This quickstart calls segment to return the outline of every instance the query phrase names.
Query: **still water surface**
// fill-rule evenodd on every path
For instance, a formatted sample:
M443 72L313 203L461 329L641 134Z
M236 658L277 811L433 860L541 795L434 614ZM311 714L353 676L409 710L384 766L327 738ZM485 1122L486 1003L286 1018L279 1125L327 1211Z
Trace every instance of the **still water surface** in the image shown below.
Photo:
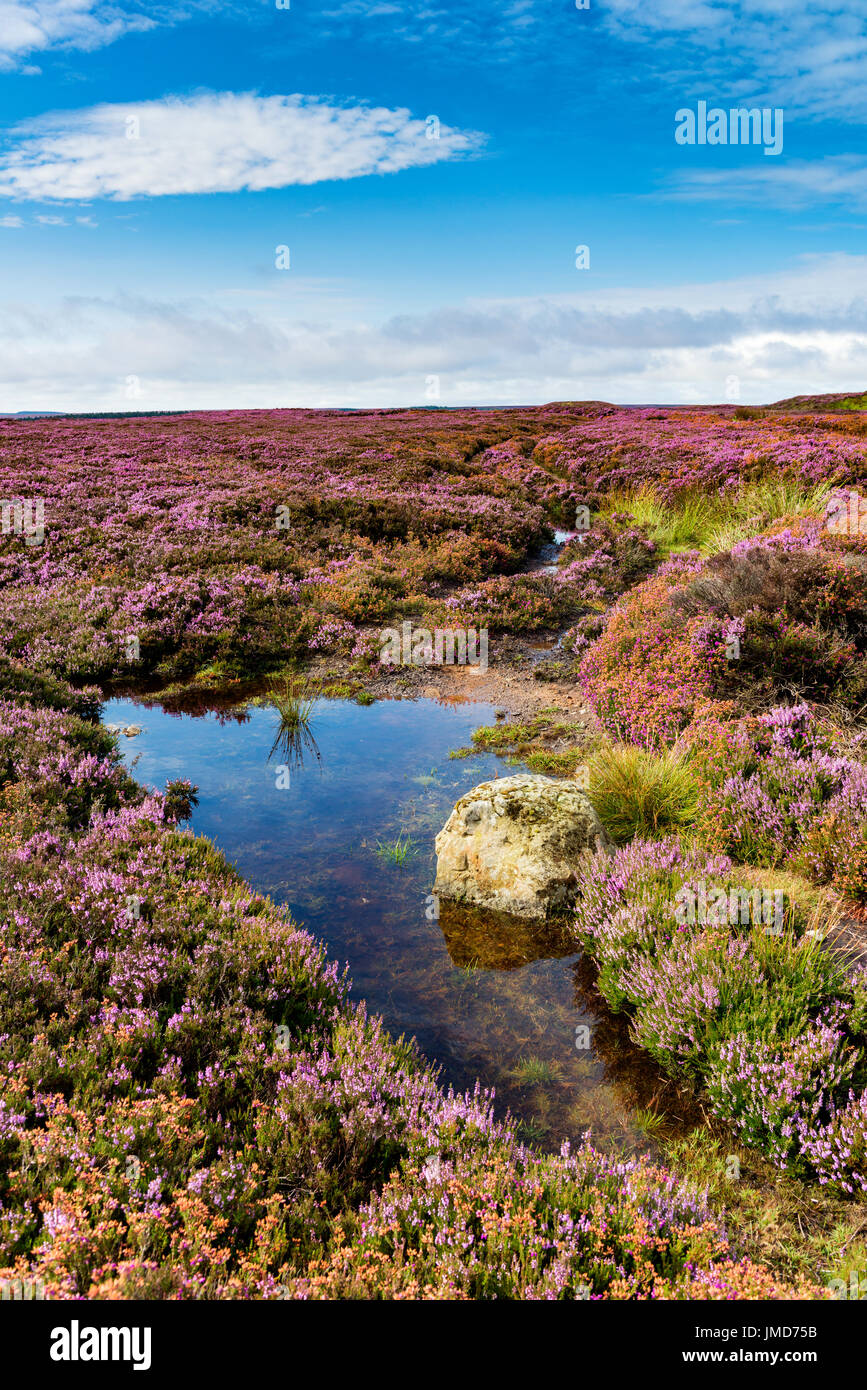
M288 905L297 921L326 943L331 956L349 965L355 995L383 1017L392 1033L414 1035L425 1055L442 1067L443 1079L461 1089L480 1082L496 1089L498 1110L510 1109L522 1122L524 1136L552 1149L592 1128L595 1143L625 1151L648 1149L647 1141L629 1122L628 1104L636 1102L635 1083L610 1020L598 1019L582 995L576 958L567 942L552 932L437 914L430 891L435 873L434 839L458 797L483 780L514 771L491 753L450 761L449 750L468 744L474 727L494 721L493 708L481 703L444 704L431 699L379 701L365 708L350 701L321 699L314 706L307 745L288 750L277 742L280 721L275 709L253 706L231 713L184 714L117 698L105 705L105 723L142 726L140 736L119 739L127 764L141 783L162 788L169 778L188 777L200 790L192 829L211 838L255 888ZM400 838L413 842L402 865L377 852Z

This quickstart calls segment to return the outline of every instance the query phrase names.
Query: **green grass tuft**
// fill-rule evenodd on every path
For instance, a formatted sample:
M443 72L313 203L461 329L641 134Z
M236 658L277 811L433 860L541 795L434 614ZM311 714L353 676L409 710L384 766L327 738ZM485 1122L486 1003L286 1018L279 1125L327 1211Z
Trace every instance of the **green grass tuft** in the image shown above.
M289 679L285 679L282 686L273 681L269 688L269 699L279 713L282 727L288 729L307 728L314 704L314 700L305 686L301 691L297 691Z
M393 843L377 842L377 855L385 861L400 865L404 864L415 845L414 841L407 836L404 840L402 832Z
M652 837L688 827L694 819L698 808L698 786L691 765L681 753L671 750L657 754L629 745L606 744L597 750L588 763L588 795L608 836L615 844L624 844L636 837Z
M671 500L665 500L652 484L613 492L605 499L603 514L627 513L642 527L663 555L691 549L710 555L729 550L736 543L759 533L784 517L823 516L833 488L829 482L806 488L799 480L780 477L771 477L760 481L745 484L726 497L686 490Z

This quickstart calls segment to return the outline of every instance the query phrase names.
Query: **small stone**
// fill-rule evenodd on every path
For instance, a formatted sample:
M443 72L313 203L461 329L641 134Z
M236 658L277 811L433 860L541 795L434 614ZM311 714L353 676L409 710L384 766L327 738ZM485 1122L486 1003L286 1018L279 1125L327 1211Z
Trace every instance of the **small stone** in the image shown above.
M125 737L132 738L142 733L142 727L135 725L131 725L123 728L123 733Z

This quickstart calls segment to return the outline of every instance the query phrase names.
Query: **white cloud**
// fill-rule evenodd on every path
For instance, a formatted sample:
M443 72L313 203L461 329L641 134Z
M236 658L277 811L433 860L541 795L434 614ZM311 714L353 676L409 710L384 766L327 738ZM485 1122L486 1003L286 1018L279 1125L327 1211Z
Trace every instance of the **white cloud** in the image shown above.
M250 10L243 0L0 0L0 70L17 70L26 75L40 75L41 68L24 60L30 55L53 50L92 51L113 43L128 34L145 32L159 26L176 25L196 15L229 12L242 16Z
M65 226L70 225L65 217L49 215L38 215L33 219L36 224L51 226ZM21 216L12 214L0 217L0 228L20 228L26 224ZM76 224L93 228L97 227L98 223L92 218L88 216L78 216L74 219Z
M406 313L377 324L350 307L333 308L316 290L320 313L275 294L272 300L239 291L183 302L128 297L70 298L37 307L31 302L0 305L0 391L11 409L159 409L234 408L319 404L366 406L425 404L429 376L440 377L440 404L531 403L560 398L601 398L624 402L724 401L729 377L738 376L742 401L764 401L809 391L863 389L867 381L867 300L852 287L865 283L867 257L839 255L804 259L784 274L713 283L614 289L601 293L518 300L469 301L422 314ZM130 402L126 378L137 377L141 394Z
M144 196L260 190L402 170L472 153L481 147L483 136L440 125L437 139L429 138L426 121L413 118L407 110L362 105L338 106L314 97L221 93L120 105L107 105L46 117L15 127L6 150L0 151L0 196L43 201L104 198L123 200Z
M19 65L24 56L39 51L60 47L90 50L109 44L128 32L145 30L153 27L153 20L145 13L101 0L3 0L0 4L0 69L11 69Z

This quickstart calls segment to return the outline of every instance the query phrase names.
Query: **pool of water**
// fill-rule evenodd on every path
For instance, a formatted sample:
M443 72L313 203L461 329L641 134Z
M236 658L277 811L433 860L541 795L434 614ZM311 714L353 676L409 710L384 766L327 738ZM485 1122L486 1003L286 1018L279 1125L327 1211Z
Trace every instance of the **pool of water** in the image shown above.
M519 1116L526 1136L550 1148L592 1129L596 1143L629 1151L649 1146L628 1119L635 1079L622 1075L623 1049L610 1022L597 1017L583 995L577 958L559 933L438 907L430 892L435 872L434 840L456 800L478 782L513 771L490 753L452 761L448 751L468 743L473 729L494 719L493 707L474 702L448 705L431 699L381 701L366 707L342 700L317 700L307 736L291 748L279 739L279 715L269 707L197 714L171 712L156 704L116 698L105 705L104 723L142 728L137 737L118 736L126 762L139 782L162 788L169 778L190 777L201 798L192 818L193 830L211 837L254 887L289 906L297 921L326 943L331 956L349 965L355 995L383 1017L392 1033L415 1035L424 1054L442 1067L443 1079L462 1089L476 1082L496 1088L498 1106ZM410 847L402 864L387 854L397 841Z

